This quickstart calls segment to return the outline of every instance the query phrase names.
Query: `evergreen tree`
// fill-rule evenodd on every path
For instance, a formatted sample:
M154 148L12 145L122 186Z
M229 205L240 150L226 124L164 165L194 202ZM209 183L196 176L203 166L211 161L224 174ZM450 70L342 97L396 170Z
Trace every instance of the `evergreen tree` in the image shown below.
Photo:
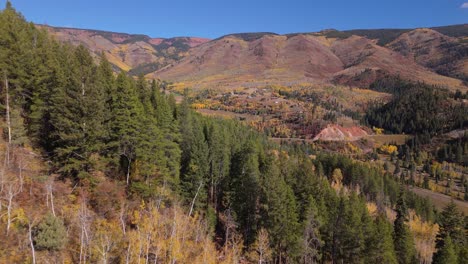
M403 264L407 264L414 263L416 259L415 248L413 238L411 232L406 224L408 220L408 216L407 207L403 190L401 190L399 199L398 199L396 207L396 211L397 215L394 224L394 232L393 237L394 245L398 263Z
M40 250L58 250L62 249L65 245L67 240L67 232L63 222L61 219L49 213L48 213L42 221L40 222L35 231L34 240L36 248Z
M271 235L272 246L275 250L275 258L278 263L283 263L292 261L299 254L300 250L299 246L300 238L298 232L300 228L298 220L296 201L292 190L286 183L279 173L279 169L273 160L272 160L263 177L262 202L263 206L262 211L262 221L265 226ZM250 213L252 218L256 216L254 213L256 210L254 204L254 193L250 193L251 198ZM237 196L241 197L246 195L239 190ZM312 213L311 212L310 224L314 226ZM244 189L248 186L248 182L244 181ZM309 232L308 239L312 235L317 235ZM244 192L248 191L256 192L253 188L252 190L244 190ZM244 215L249 213L247 209ZM308 241L315 244L315 241ZM235 167L236 159L233 163ZM316 255L308 257L318 257Z
M436 238L436 251L433 258L435 263L444 263L440 261L445 260L446 256L442 256L442 254L446 254L453 247L457 256L459 255L460 262L464 257L464 250L467 245L467 239L465 223L462 214L458 210L453 200L452 200L450 204L445 207L441 215L439 224L440 228ZM449 237L451 245L445 247L447 239Z
M373 229L370 240L368 241L367 246L368 250L366 250L365 258L367 263L397 263L397 255L396 257L392 236L393 231L392 226L388 221L384 215L379 214L374 221Z
M80 46L78 48L69 50L69 58L62 65L64 76L73 76L63 80L63 86L57 87L52 95L51 118L55 130L53 135L54 139L53 147L56 161L56 165L63 174L68 175L82 179L89 178L90 173L93 169L93 165L91 160L91 156L102 151L102 141L104 132L103 125L103 94L99 88L95 84L95 68L92 57L84 47Z
M117 94L116 89L116 82L112 68L111 64L103 52L100 57L100 63L97 68L97 82L96 86L99 87L101 93L103 98L101 104L104 106L100 109L105 112L102 113L103 119L103 132L102 136L107 145L111 139L112 127L113 109L114 103L116 99ZM107 149L110 146L106 146Z
M245 244L248 246L255 241L258 221L258 204L260 188L260 176L257 152L253 144L246 143L240 151L234 154L231 164L229 184L229 203L235 214L235 219L239 224L239 228L244 238ZM273 235L272 242L277 237L272 230L268 228L269 232Z
M117 77L116 82L116 95L112 107L111 136L110 153L115 165L119 165L125 173L126 183L129 184L133 165L137 157L137 149L139 142L139 138L142 119L142 107L140 103L132 80L131 81L122 71Z
M444 245L440 248L439 249L433 260L433 264L458 264L458 258L457 253L455 249L455 247L450 236L447 236L444 240Z
M163 152L166 159L165 161L165 165L167 169L163 180L164 183L168 183L173 190L178 189L179 182L180 164L181 151L179 147L180 137L180 133L178 123L174 118L173 111L169 105L168 99L161 93L159 85L153 80L151 86L149 100L152 110L147 113L152 115L152 122L156 124L162 135L160 142L158 142L158 146Z
M209 153L208 159L209 163L209 193L210 199L216 210L218 207L218 203L219 189L220 185L224 178L228 176L229 172L230 164L230 160L229 137L224 127L218 125L214 122L211 122L207 128L207 133Z

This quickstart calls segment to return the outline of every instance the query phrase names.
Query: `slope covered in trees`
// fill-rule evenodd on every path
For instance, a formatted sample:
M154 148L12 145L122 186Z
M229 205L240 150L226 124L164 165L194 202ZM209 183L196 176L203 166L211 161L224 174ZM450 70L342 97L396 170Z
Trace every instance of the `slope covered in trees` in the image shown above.
M388 76L373 83L370 88L377 91L387 92L394 94L394 98L390 102L383 104L378 102L373 106L369 108L365 117L365 123L388 130L395 133L420 134L434 135L444 133L454 129L460 129L468 126L468 109L463 100L456 100L454 95L441 88L420 83L409 82L398 77ZM461 94L459 90L456 94Z
M147 263L371 263L409 263L418 257L406 214L409 207L430 224L435 220L434 209L428 202L402 189L397 181L380 167L336 155L320 153L306 145L279 145L272 143L263 135L235 121L203 117L190 109L191 99L186 93L181 104L176 106L174 97L165 93L165 84L147 81L142 77L135 80L123 72L115 76L105 56L96 65L87 49L58 43L25 21L9 4L0 14L0 67L2 74L2 113L4 132L2 143L0 229L0 262ZM446 239L450 225L442 220L440 255L463 261L466 236L459 232ZM456 216L458 230L466 220L457 214L450 214ZM397 210L397 220L393 223L393 209Z

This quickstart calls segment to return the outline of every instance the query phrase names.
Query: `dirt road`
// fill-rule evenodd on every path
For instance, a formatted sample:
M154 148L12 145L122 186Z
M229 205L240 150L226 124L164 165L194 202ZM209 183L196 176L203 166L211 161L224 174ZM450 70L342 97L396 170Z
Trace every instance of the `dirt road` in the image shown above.
M426 197L429 198L438 210L442 210L447 204L449 204L452 198L449 196L439 193L434 192L429 190L416 187L412 188L409 189L413 191L413 192L422 197ZM454 199L455 204L456 204L460 211L461 211L466 215L468 215L468 202L459 201Z

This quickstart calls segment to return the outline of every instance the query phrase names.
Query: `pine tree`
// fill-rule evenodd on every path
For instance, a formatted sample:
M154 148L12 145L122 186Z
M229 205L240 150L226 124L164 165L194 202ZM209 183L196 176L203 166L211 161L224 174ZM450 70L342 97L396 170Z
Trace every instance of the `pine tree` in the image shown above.
M151 93L150 100L153 110L155 118L159 127L166 129L170 129L174 123L174 117L170 106L168 101L162 93L161 94L160 88L157 83L153 80L151 87Z
M66 244L67 240L67 232L63 222L61 219L49 213L48 213L42 221L40 222L35 231L34 240L37 249L42 250L59 250L63 248Z
M218 209L218 201L219 191L218 189L221 183L224 179L229 173L230 161L229 137L224 127L217 125L214 121L209 123L207 129L207 139L209 154L208 158L209 166L209 193L210 199L215 209Z
M436 238L436 251L433 258L435 263L442 263L442 254L446 254L443 249L446 248L445 251L449 250L453 246L456 255L460 255L460 261L463 256L463 250L467 247L467 242L466 228L464 225L464 220L462 214L458 210L453 200L445 207L441 215L439 224L440 228ZM454 244L446 247L445 246L447 238L450 238L450 243Z
M102 141L104 132L103 125L103 94L99 88L95 84L95 66L92 58L88 51L84 47L80 46L78 48L67 50L69 57L62 58L63 75L72 77L64 77L63 84L55 89L52 95L51 116L51 122L54 126L54 141L53 145L56 163L56 165L63 174L75 177L75 179L89 179L90 173L93 169L94 165L91 160L92 154L98 154L102 149Z
M31 84L30 97L31 102L27 110L28 114L27 120L28 126L28 134L35 145L41 147L47 152L53 152L54 133L55 129L51 119L51 115L53 110L53 95L58 91L62 89L65 82L65 77L63 73L63 69L59 62L59 57L69 55L64 52L65 48L56 42L49 39L44 31L37 35L37 52L35 57L34 67L29 71L35 75L34 80Z
M416 258L415 248L413 238L411 232L406 224L408 220L408 216L407 207L403 190L400 191L400 196L397 202L396 209L397 215L394 224L394 234L393 238L396 256L399 264L407 264L414 263Z
M230 184L229 188L230 194L230 204L235 214L235 218L239 225L239 229L243 235L246 246L248 246L255 241L255 235L257 230L258 218L258 203L260 187L260 180L258 159L256 150L253 144L248 144L247 142L241 150L234 155L231 163L230 176ZM269 228L270 233L275 234L273 233Z
M141 103L143 107L143 109L146 114L154 116L154 109L153 105L151 101L152 91L149 89L147 81L143 75L139 75L136 81L136 86L135 88L138 95L139 100Z
M112 119L113 117L112 108L116 99L117 92L116 91L116 82L112 68L112 66L103 52L100 57L100 63L97 68L97 77L96 86L99 87L100 91L103 95L101 104L103 105L102 109L104 112L102 113L103 117L103 129L104 133L102 135L106 144L108 144L111 138ZM107 149L110 146L106 146Z
M142 117L142 107L140 103L132 80L128 78L124 72L122 72L117 76L116 83L116 94L115 99L112 103L111 137L110 152L113 162L117 167L121 167L124 172L127 185L129 184L133 165L137 157L137 150L139 139Z
M433 263L436 264L455 264L459 263L458 260L457 251L456 253L455 247L450 236L447 236L444 240L444 244L437 252L437 253L434 258Z
M370 239L367 244L367 248L365 256L367 263L398 263L397 258L394 247L392 236L393 231L392 226L388 221L384 215L379 214L374 221L373 230Z
M263 223L271 235L271 241L276 262L281 263L289 262L300 254L300 240L299 233L300 227L298 219L296 201L292 189L286 183L279 173L279 169L273 161L263 177L262 202L263 205L261 214ZM247 195L252 197L250 201L252 203L251 208L247 208L243 215L247 215L252 218L255 217L256 208L253 203L255 198L252 192L259 191L251 188L253 188L252 184L245 180L243 185L238 191L240 197ZM239 175L241 179L249 175ZM237 164L235 159L233 165ZM246 190L247 186L250 190ZM244 189L244 193L240 190ZM241 198L238 202L241 202Z

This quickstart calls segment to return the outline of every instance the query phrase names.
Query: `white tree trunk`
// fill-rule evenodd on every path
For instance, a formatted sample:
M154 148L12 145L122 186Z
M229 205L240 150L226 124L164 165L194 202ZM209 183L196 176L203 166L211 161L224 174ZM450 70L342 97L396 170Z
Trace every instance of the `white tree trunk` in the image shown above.
M190 217L192 213L195 202L199 192L203 184L203 182L201 182L198 188L194 198L192 201L190 210L188 216Z
M33 241L32 236L32 226L31 222L28 221L28 233L31 250L32 256L32 263L35 264L36 264L35 250Z
M12 214L13 202L14 197L19 193L17 189L16 191L15 184L12 182L8 185L7 190L6 197L5 197L8 203L7 208L7 220L6 235L8 236L12 221L11 214Z

